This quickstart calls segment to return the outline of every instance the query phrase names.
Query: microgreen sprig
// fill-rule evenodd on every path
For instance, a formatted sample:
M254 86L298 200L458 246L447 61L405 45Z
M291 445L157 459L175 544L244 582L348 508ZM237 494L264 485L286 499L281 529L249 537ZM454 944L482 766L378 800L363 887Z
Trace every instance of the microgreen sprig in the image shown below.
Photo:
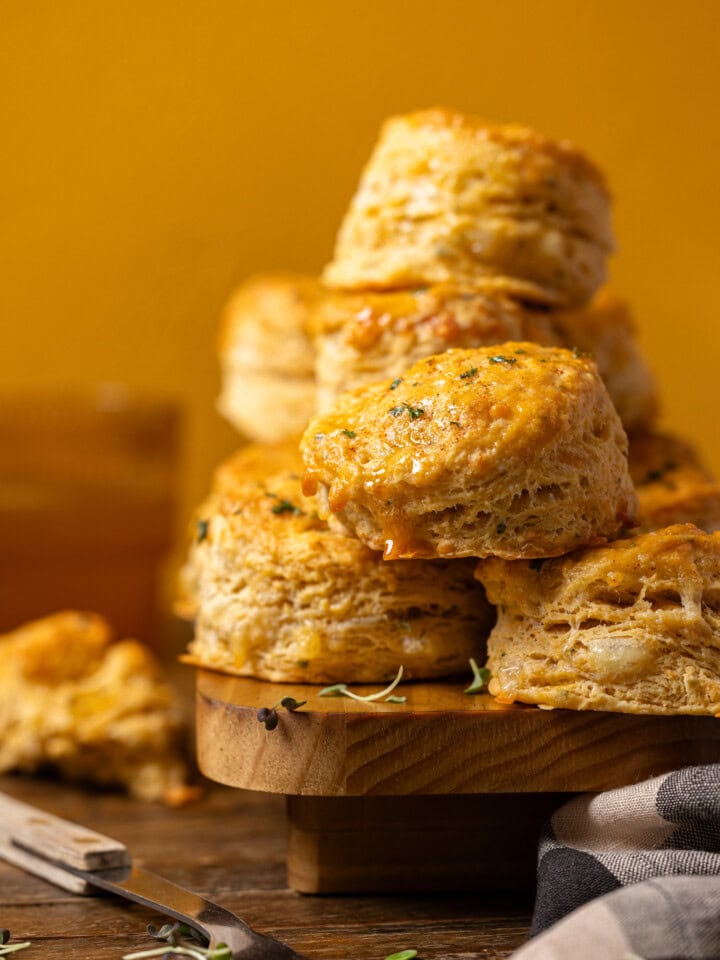
M289 696L283 698L270 708L265 707L261 708L257 711L257 720L265 725L266 730L274 730L278 725L279 719L277 710L281 707L291 712L295 712L307 703L307 701L299 701Z
M413 960L418 955L418 951L415 948L406 950L391 954L384 958L384 960Z
M27 941L10 944L9 942L11 935L10 930L3 927L0 931L0 957L2 957L18 952L31 946L31 942Z
M161 957L169 958L189 956L198 960L232 960L232 952L226 944L221 943L210 949L207 945L207 938L189 925L181 923L163 924L159 930L152 924L148 925L147 932L153 939L164 941L168 946L159 947L127 954L123 956L122 960L144 960L144 958Z
M325 688L318 692L318 696L344 696L360 702L374 702L382 700L392 703L405 703L407 698L398 696L389 696L401 681L405 668L401 665L394 680L384 689L373 694L361 695L355 693L349 689L347 684L343 683L336 684Z
M473 680L469 687L464 690L465 694L476 694L481 692L490 679L490 672L486 667L480 668L474 658L470 658L469 662L473 672Z

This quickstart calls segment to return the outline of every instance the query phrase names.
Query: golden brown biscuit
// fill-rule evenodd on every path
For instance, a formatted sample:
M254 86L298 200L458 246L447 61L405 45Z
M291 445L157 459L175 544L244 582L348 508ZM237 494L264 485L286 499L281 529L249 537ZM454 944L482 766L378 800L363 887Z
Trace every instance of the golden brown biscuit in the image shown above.
M557 338L562 345L590 352L623 423L627 430L651 424L658 412L658 395L657 384L637 341L635 326L628 303L606 290L602 290L588 307L572 311L553 311L549 316Z
M692 523L708 533L720 528L720 487L691 444L671 435L639 431L629 435L629 468L638 496L637 524L640 530L649 531L679 523Z
M394 676L402 664L406 678L430 678L466 670L468 658L482 653L493 614L473 576L473 563L463 561L451 562L386 563L356 539L333 532L314 512L314 503L303 496L296 470L300 469L298 454L290 455L284 471L267 475L262 483L244 481L244 457L251 458L251 475L263 450L237 454L225 467L222 489L212 494L199 510L197 532L185 573L186 588L196 608L196 634L190 649L190 661L231 673L287 682L381 682ZM227 481L230 470L238 471L238 481L232 486ZM270 453L270 468L277 468L277 451Z
M318 411L327 410L340 395L348 390L400 376L416 361L452 348L469 348L527 339L549 345L563 345L547 312L530 309L502 293L490 294L450 284L406 290L378 292L329 292L317 301L309 316L309 326L315 340Z
M578 304L588 302L605 278L605 259L613 248L609 197L601 172L568 141L552 141L518 125L499 126L449 110L435 109L387 119L340 230L333 261L322 275L327 286L344 289L409 287L450 281L484 285L542 302Z
M250 278L236 290L226 307L222 318L219 348L222 382L218 405L219 412L241 432L251 439L269 443L279 442L302 431L315 410L314 349L305 329L308 310L320 293L320 285L316 279L306 276L278 274Z
M476 573L498 611L498 621L488 642L489 691L503 701L520 701L550 707L649 714L720 714L720 534L709 535L690 524L673 526L594 548L587 548L554 560L510 563L495 559L480 562Z
M301 445L306 468L304 483L307 494L319 491L321 503L363 542L393 559L498 555L508 558L557 556L578 545L613 536L634 511L635 497L626 465L627 439L593 361L565 350L518 342L471 350L451 350L416 363L401 377L342 395L330 412L316 418L308 427Z
M0 638L3 669L0 675L0 771L32 772L48 764L70 779L123 786L138 799L179 803L188 797L187 771L180 752L182 721L175 695L161 677L159 667L147 649L132 639L113 643L108 624L97 615L66 611L28 624Z
M490 294L451 284L404 290L377 292L328 292L311 308L308 323L316 345L316 370L319 412L327 410L342 392L384 379L400 376L415 361L454 347L470 348L502 343L511 340L527 340L545 345L579 349L591 353L626 430L652 421L657 411L657 387L636 340L634 326L626 303L603 290L589 307L573 311L551 311L534 308L501 294Z

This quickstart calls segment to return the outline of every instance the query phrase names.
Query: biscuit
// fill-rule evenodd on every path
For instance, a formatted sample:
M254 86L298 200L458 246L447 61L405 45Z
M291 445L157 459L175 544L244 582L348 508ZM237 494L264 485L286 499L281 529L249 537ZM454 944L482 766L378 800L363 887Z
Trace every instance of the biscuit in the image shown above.
M345 289L410 287L452 281L508 291L534 301L575 305L588 302L604 280L606 257L613 249L609 195L600 171L569 142L550 140L529 129L516 125L498 126L449 110L435 109L387 119L340 230L333 259L322 276L328 287Z
M199 523L185 573L186 588L196 612L196 635L189 649L189 662L227 672L274 681L318 683L345 682L383 682L395 675L401 665L407 678L432 678L464 671L470 656L480 656L494 615L474 577L472 561L388 563L356 539L330 530L314 511L315 503L303 496L296 470L300 468L297 452L289 455L285 470L268 474L263 482L245 482L243 470L245 456L257 463L263 451L238 454L225 468L222 488L211 494L198 512ZM227 482L231 468L239 472L234 486ZM276 452L270 456L272 471L277 467Z
M629 435L629 470L638 495L637 525L640 530L648 531L680 523L691 523L708 533L720 529L720 487L691 444L672 435L639 431Z
M132 639L113 643L110 628L101 616L65 611L28 624L0 638L3 669L0 675L0 773L12 770L31 772L49 765L69 779L124 786L134 796L143 800L161 800L173 804L186 800L192 791L186 786L187 771L181 755L182 718L174 692L161 677L159 667L147 649Z
M635 326L629 306L626 301L603 289L588 307L572 311L553 311L549 316L558 340L562 345L589 352L594 360L626 430L649 425L656 417L659 405L657 383L637 341Z
M503 294L491 294L452 284L444 284L410 290L355 292L329 292L317 302L309 317L309 327L315 339L318 411L327 410L342 392L382 380L400 376L416 361L452 348L470 348L513 341L528 340L545 344L563 345L547 312L531 309Z
M583 549L564 557L542 562L506 562L494 559L479 562L476 574L498 610L498 620L488 642L489 691L503 701L519 701L549 707L648 714L720 714L720 533L709 535L690 524L672 526L600 547Z
M313 277L278 274L250 278L237 289L225 308L221 323L219 350L222 383L217 405L219 411L233 426L250 439L275 444L302 431L315 411L314 349L305 329L308 310L320 293L320 285Z
M579 545L614 536L635 511L635 496L626 463L627 439L593 361L566 350L516 342L472 350L454 349L416 363L400 378L352 391L340 397L332 409L311 422L302 439L305 493L319 493L323 512L331 512L348 530L373 549L383 549L387 559L482 556L525 558L560 555Z

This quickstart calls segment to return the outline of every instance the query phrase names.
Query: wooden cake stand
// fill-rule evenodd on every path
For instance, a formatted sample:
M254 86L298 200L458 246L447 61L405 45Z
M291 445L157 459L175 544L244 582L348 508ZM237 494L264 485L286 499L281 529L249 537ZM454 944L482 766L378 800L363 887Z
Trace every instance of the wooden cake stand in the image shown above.
M543 821L570 793L602 790L628 784L687 765L720 761L720 722L712 718L637 716L498 705L489 695L465 695L462 682L404 683L397 692L407 697L406 704L360 703L344 698L318 698L318 687L236 678L201 669L197 673L197 728L199 765L205 776L229 786L286 795L289 830L288 873L290 886L305 893L414 892L462 889L499 891L533 886L538 832ZM257 719L258 708L271 706L287 695L308 703L293 714L280 709L278 727L270 732ZM374 692L378 687L353 687L359 693Z

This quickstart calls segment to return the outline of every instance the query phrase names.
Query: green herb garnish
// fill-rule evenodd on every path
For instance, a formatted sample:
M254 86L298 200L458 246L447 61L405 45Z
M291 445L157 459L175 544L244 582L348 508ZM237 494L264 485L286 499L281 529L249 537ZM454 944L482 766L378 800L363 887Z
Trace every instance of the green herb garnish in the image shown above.
M473 673L473 680L469 687L464 690L465 694L473 694L480 693L482 689L488 682L490 678L490 671L486 668L479 668L474 658L470 658L470 663Z
M336 684L325 688L318 693L318 696L344 696L360 702L375 702L383 699L387 702L405 702L405 698L389 698L392 692L400 682L405 668L401 665L395 678L386 688L376 693L363 696L359 695L348 689L348 685L344 683Z
M343 429L341 432L347 437L353 440L356 436L356 432L348 429Z
M524 354L528 351L526 351L522 348L517 348L519 349L515 350L515 354L520 355Z
M31 942L29 941L20 942L12 944L9 943L11 935L10 930L3 927L0 931L0 957L3 957L27 948L31 946Z
M384 960L413 960L418 955L418 951L414 949L410 949L388 955Z
M276 729L279 723L278 708L282 707L290 712L295 712L305 705L308 701L299 701L291 697L284 697L270 708L264 707L259 709L256 715L258 722L263 723L266 730L270 731Z
M197 528L197 542L202 543L206 539L208 535L209 525L209 521L205 519L199 519L196 524Z
M400 416L406 409L411 420L414 420L424 416L425 412L423 408L419 407L413 407L408 404L402 404L389 410L389 413L395 417Z
M210 950L208 946L208 939L196 929L184 923L163 924L159 930L150 923L147 928L147 932L153 939L162 941L170 945L132 953L124 955L123 960L142 960L142 958L187 956L202 960L232 960L233 953L226 944L220 943Z
M389 387L389 390L394 390L403 382L401 377L399 377L394 379L391 383Z
M279 515L287 513L291 513L292 515L299 516L304 515L302 510L286 499L281 500L271 508L273 514Z
M497 355L489 358L489 362L493 364L500 364L513 365L517 363L516 357L509 357L502 355Z
M478 371L478 367L472 367L468 369L468 370L458 376L461 379L469 379L475 376Z

